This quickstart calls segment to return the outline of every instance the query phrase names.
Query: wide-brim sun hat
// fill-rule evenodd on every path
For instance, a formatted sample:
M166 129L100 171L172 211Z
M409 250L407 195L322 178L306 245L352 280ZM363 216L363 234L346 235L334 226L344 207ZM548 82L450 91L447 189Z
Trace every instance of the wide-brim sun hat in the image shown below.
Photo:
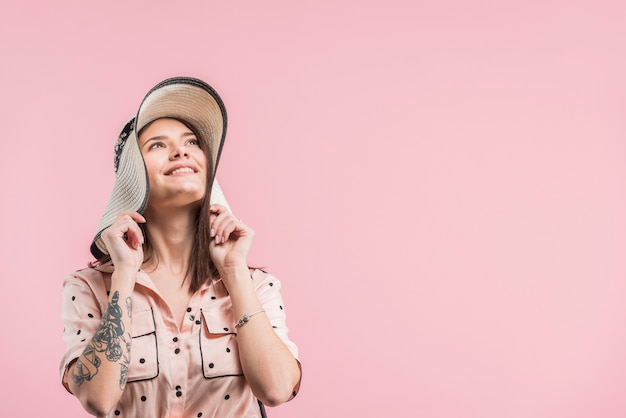
M210 166L214 180L209 201L229 207L215 176L225 139L227 124L227 115L223 101L214 89L204 81L189 77L175 77L164 80L152 88L143 99L136 116L130 119L124 126L116 142L114 164L116 178L111 195L98 225L97 231L90 248L92 254L97 260L109 255L101 236L102 232L111 225L120 212L125 211L143 213L147 206L149 195L149 179L144 160L138 142L138 134L144 127L158 119L167 118L177 119L186 124L194 133L212 160Z

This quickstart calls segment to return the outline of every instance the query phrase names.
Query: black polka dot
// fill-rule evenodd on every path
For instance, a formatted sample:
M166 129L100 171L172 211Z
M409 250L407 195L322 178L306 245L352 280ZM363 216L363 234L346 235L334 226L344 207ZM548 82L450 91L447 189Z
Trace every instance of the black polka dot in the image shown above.
M177 397L181 397L182 396L182 392L181 391L177 391L176 394Z
M176 338L175 336L173 339L173 342L177 342L178 340L177 336Z
M114 414L119 416L121 413L121 411L117 410L115 410Z
M146 363L145 362L145 359L144 358L140 358L139 362L142 364Z
M76 297L75 299L75 296L72 296L71 300L72 298L72 301L75 301Z
M272 328L277 329L277 327L276 326L272 326Z
M190 307L188 307L187 310L187 312L191 312L192 308Z
M179 385L177 385L176 388L177 391L180 391L181 390L181 386Z
M141 398L140 398L142 402L145 402L147 398L145 397L147 396L141 396Z
M197 415L198 418L201 417L202 417L203 413L201 412L200 411Z
M194 321L195 317L192 315L190 315L189 318L191 321Z
M274 285L272 281L271 283L270 281L269 286L273 286Z
M94 316L93 314L89 313L88 312L88 317L91 318L95 317Z
M216 296L211 296L212 301L213 300L216 300Z
M209 365L209 368L214 368L214 363L209 363L208 367Z
M180 353L180 349L178 348L177 348L174 350L175 354L179 354Z
M199 324L200 326L201 322L200 320L196 320L195 322L198 326Z
M226 348L226 352L230 353L231 352L230 348Z
M82 342L86 341L86 339L81 339L81 343Z
M281 310L283 310L283 306L281 305L279 306Z
M80 335L81 334L81 330L78 330L77 333L77 335Z
M225 327L224 328L223 327L224 331L229 331L229 328Z
M226 400L230 399L230 395L226 394L228 395L225 395L224 399Z

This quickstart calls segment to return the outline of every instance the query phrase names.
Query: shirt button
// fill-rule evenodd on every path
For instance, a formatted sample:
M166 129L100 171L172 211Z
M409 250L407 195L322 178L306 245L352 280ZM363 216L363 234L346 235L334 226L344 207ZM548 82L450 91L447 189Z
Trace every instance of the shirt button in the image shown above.
M176 337L174 337L173 340L173 342L178 342L178 338Z
M176 388L177 391L180 391L181 390L181 386L179 385L177 385Z
M189 318L191 321L194 321L195 317L192 315L190 315Z
M142 358L138 361L142 364L146 363L145 362L145 360L146 359Z
M191 312L192 308L190 307L188 307L186 311L189 312Z
M176 394L177 397L181 397L182 396L182 392L181 391L177 391Z
M180 349L178 348L177 348L174 350L175 354L179 354L180 353Z

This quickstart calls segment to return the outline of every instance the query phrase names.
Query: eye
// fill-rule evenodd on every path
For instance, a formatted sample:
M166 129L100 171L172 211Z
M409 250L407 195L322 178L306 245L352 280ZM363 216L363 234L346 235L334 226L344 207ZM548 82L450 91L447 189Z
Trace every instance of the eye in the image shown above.
M148 147L148 151L149 150L160 148L164 148L166 146L161 142L154 142Z
M187 141L187 145L198 146L200 145L199 141L196 139L194 138Z

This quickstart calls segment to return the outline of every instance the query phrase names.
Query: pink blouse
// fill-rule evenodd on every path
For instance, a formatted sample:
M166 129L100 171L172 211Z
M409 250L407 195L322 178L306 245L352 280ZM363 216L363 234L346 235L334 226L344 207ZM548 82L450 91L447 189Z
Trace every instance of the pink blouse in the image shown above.
M109 416L114 417L178 417L182 418L215 417L253 418L262 416L260 407L243 374L238 356L237 335L230 299L221 280L205 285L192 296L183 325L180 330L168 306L148 275L142 270L137 277L132 304L132 345L127 384L120 400ZM109 264L78 271L65 278L62 291L62 319L65 327L63 337L67 348L60 365L61 381L68 391L68 366L79 357L98 327L103 313L107 308L110 273L114 270ZM258 269L252 272L252 280L260 301L277 334L298 360L298 348L288 337L284 306L280 292L281 283L270 274ZM294 397L299 389L299 382L292 393Z

